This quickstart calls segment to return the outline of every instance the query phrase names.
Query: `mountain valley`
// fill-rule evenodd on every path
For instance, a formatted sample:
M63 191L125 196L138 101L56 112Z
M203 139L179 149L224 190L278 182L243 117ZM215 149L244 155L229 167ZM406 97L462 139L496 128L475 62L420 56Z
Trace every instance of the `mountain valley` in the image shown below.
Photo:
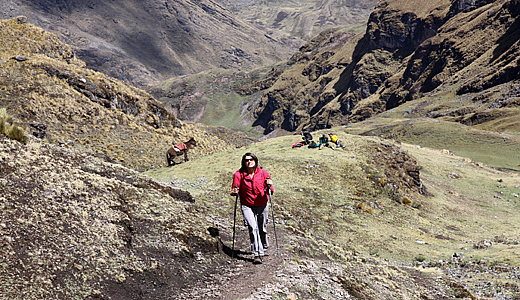
M0 176L0 299L447 299L520 299L520 169L518 33L519 0L480 1L440 0L425 2L390 0L353 2L344 0L266 1L189 0L175 1L39 1L9 0L0 2ZM275 183L268 227L269 255L260 266L252 263L248 233L239 212L234 220L235 200L228 188L245 152L254 152ZM324 134L335 133L346 147L315 149L297 146L302 129L310 129L315 141ZM177 157L173 166L167 165L166 150L192 138L197 142L188 152L188 160ZM23 138L13 138L12 127L26 132Z

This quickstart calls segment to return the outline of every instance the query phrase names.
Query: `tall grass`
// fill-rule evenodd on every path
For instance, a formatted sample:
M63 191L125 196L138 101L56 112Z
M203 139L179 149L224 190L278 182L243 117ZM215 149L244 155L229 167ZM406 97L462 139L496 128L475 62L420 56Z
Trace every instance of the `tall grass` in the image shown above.
M28 139L22 127L20 127L17 123L13 121L13 117L7 113L6 108L0 108L0 132L10 138L21 142L27 144Z

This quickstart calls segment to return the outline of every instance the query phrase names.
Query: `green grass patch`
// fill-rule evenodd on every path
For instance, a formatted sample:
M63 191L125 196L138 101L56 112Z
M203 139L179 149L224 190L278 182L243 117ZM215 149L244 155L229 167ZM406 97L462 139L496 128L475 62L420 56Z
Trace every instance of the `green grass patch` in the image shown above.
M376 120L372 119L369 121L352 125L352 132L369 136L381 136L386 138L408 143L441 150L444 149L459 156L466 157L479 162L498 168L508 169L520 171L520 138L514 135L502 133L481 130L468 126L453 122L430 119L414 119L410 120L394 119L382 119Z

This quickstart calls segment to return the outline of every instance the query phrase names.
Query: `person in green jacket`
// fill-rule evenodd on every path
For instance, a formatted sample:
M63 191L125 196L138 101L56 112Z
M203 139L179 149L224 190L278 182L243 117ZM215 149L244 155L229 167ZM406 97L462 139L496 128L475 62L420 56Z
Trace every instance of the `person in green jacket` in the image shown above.
M324 146L330 147L333 151L334 150L334 146L330 143L329 144L329 139L326 134L324 134L320 137L319 142L320 143L319 147L320 151Z

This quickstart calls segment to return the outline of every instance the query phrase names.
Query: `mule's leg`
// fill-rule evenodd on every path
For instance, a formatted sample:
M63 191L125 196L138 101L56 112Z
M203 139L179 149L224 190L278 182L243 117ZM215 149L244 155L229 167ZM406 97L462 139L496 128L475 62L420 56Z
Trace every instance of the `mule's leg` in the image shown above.
M189 160L187 154L187 150L184 150L184 162L188 161Z
M175 159L176 155L170 153L170 151L168 151L167 154L167 159L168 167L173 166L176 164Z

